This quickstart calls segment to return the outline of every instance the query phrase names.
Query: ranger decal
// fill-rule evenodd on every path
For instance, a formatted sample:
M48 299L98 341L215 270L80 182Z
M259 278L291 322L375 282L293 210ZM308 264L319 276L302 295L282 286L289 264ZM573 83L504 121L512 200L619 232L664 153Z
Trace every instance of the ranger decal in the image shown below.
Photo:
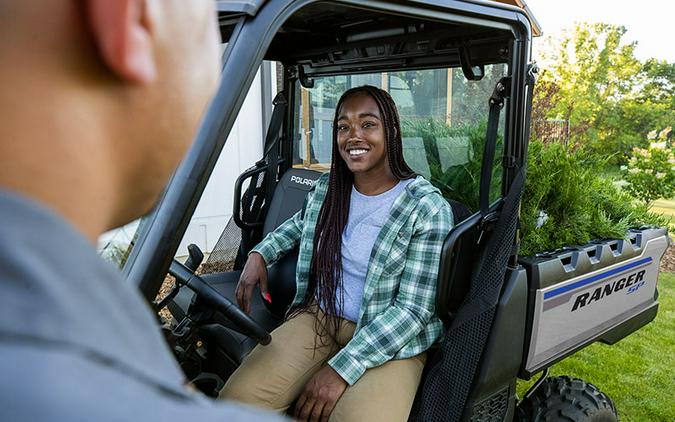
M636 284L636 285L640 286L644 284L643 277L644 279L645 270L641 270L621 279L613 281L597 288L591 292L582 293L576 297L572 308L572 312L584 307L592 303L600 300L614 293ZM633 292L638 288L630 288L628 294Z

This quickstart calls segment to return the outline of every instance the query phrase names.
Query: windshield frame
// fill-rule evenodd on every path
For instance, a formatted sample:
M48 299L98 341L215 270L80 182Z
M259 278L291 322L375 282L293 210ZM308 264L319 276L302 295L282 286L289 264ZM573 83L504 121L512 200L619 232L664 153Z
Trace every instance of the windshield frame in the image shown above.
M168 184L157 205L148 217L122 271L128 282L137 286L148 302L154 299L193 214L256 73L274 36L284 22L299 9L318 0L269 0L262 5L255 16L242 16L231 36L224 58L221 84L203 120L195 141ZM461 2L448 3L437 1L395 3L369 0L355 1L349 0L338 3L390 13L465 24L469 22L492 27L509 28L514 35L513 61L511 66L515 81L526 76L531 35L530 23L522 11L502 5ZM510 148L513 143L525 143L523 129L516 124L509 128L509 122L520 113L525 114L524 87L514 82L511 102L515 104L507 113L507 132L511 141L505 147ZM294 81L284 74L285 88L290 88ZM285 136L292 130L292 122L286 121ZM527 145L516 146L523 152Z

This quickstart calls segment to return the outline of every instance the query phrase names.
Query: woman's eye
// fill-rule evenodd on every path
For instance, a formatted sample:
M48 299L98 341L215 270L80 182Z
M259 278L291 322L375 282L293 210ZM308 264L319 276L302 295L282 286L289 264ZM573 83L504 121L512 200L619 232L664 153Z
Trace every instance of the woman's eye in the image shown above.
M375 123L373 122L364 122L362 126L364 128L370 128L375 127Z
M348 126L346 125L338 125L338 131L346 131L348 130Z

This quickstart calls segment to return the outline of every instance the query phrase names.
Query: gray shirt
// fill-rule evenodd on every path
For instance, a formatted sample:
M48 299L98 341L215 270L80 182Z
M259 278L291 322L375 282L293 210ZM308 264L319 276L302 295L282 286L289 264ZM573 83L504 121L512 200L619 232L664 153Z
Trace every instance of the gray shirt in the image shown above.
M280 418L233 404L217 403L184 388L185 379L162 337L155 317L136 290L124 281L116 268L100 259L91 244L70 225L51 211L25 198L0 190L0 421L186 421L272 421Z
M393 204L396 199L414 179L408 179L399 182L396 186L387 191L377 195L370 196L362 194L352 187L348 221L342 235L342 266L343 288L338 287L337 296L343 295L343 318L354 322L358 320L366 277L372 249L382 227L387 220Z

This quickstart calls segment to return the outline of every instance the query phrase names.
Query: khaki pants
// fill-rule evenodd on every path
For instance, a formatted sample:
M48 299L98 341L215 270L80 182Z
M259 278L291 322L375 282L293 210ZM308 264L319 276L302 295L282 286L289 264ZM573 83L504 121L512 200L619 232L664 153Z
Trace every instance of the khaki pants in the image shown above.
M285 412L303 391L307 382L333 355L349 341L353 335L355 324L341 319L336 345L329 337L324 337L325 347L319 343L314 351L315 335L314 327L316 315L312 313L302 313L286 322L272 332L272 342L266 346L258 345L229 379L220 394L220 398L234 400L260 407ZM378 367L369 369L353 386L348 387L338 402L330 417L330 422L387 421L407 421L421 376L426 356L424 353L411 358L389 361Z

